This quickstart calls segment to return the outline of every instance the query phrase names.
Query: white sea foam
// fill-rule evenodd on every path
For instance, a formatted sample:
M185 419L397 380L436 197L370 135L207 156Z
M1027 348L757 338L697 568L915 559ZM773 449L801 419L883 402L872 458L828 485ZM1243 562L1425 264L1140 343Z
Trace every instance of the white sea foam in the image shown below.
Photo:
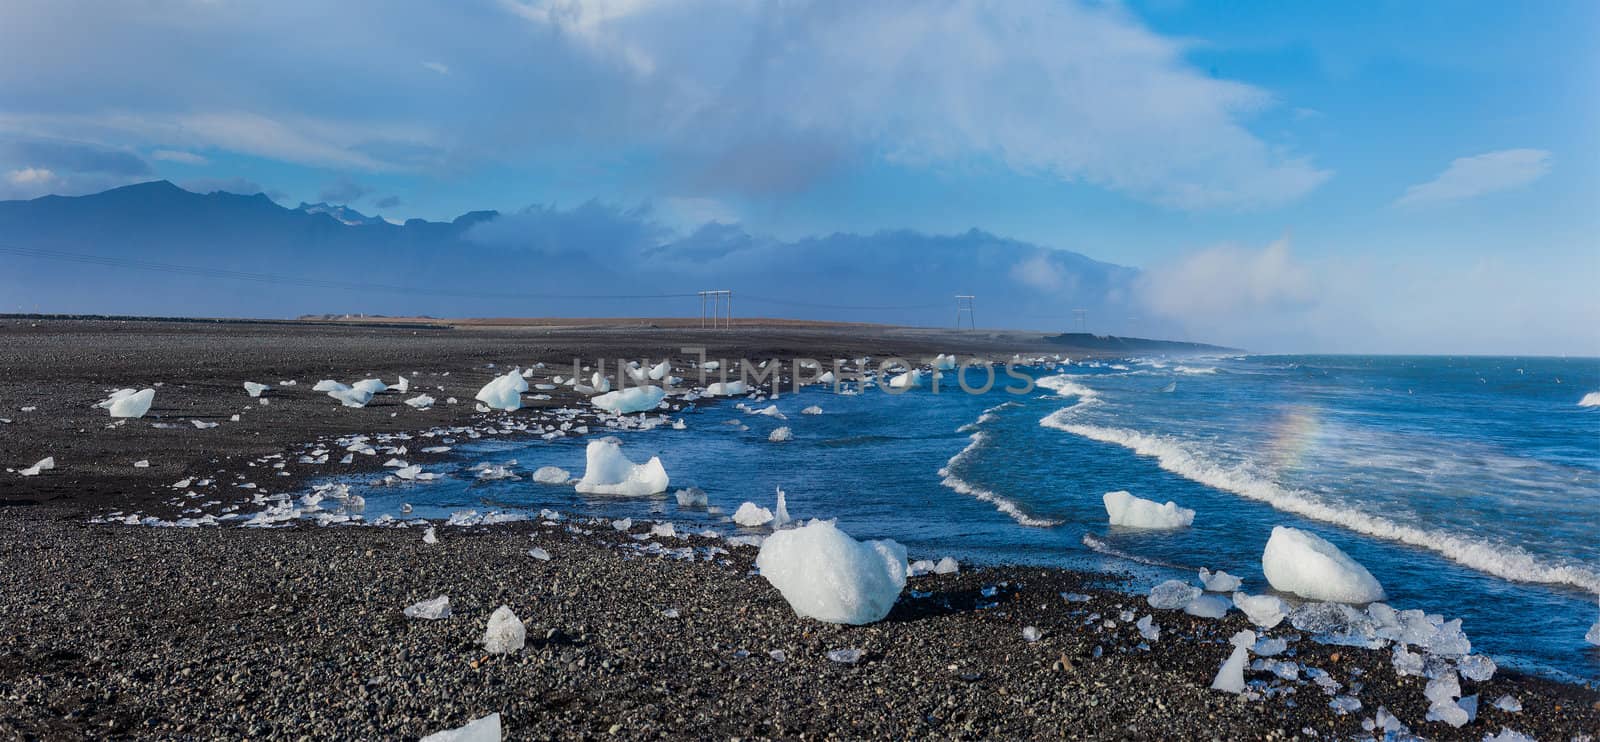
M1586 393L1577 404L1581 407L1600 407L1600 391Z
M1149 565L1181 569L1188 569L1183 565L1143 556L1123 551L1111 546L1098 537L1092 534L1084 534L1080 541L1092 551L1121 559Z
M1163 469L1199 483L1269 504L1278 510L1333 524L1371 536L1392 540L1434 551L1459 564L1508 580L1540 583L1565 584L1600 594L1600 574L1585 567L1547 564L1518 547L1493 543L1441 531L1402 524L1383 516L1325 503L1310 493L1282 486L1253 474L1246 466L1227 466L1213 462L1176 439L1125 429L1070 422L1077 405L1047 415L1039 424L1093 440L1119 445L1143 456L1155 458Z
M1021 525L1033 527L1049 527L1062 524L1059 520L1043 519L1030 516L1014 501L996 493L973 484L951 473L969 459L975 450L981 446L986 439L985 433L981 431L971 433L969 445L949 459L945 467L939 469L939 474L942 478L941 484L960 494L971 496L994 505L1001 512L1009 516Z

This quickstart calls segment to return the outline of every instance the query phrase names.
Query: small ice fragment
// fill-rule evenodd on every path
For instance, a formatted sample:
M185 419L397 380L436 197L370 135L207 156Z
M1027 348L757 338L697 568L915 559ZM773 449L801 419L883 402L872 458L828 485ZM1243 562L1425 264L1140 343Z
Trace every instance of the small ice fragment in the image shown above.
M774 517L771 511L747 501L740 505L733 517L734 523L746 527L760 527L773 521Z
M786 662L787 658L785 650L779 649L775 649L768 652L770 658L778 662Z
M1359 711L1362 707L1361 701L1353 696L1347 695L1337 695L1328 703L1329 707L1333 709L1337 715L1343 715Z
M863 655L863 651L856 648L830 650L827 654L828 659L837 663L853 665L860 661Z
M1161 631L1158 625L1154 624L1152 616L1146 615L1137 621L1135 625L1141 637L1150 642L1154 642L1159 640Z
M502 732L500 713L493 713L487 716L473 721L461 727L437 732L422 738L421 742L501 742Z
M253 398L258 398L265 391L270 389L271 387L265 384L247 381L243 383L243 386L249 396Z
M55 463L53 457L47 457L38 461L31 466L18 472L22 476L38 476L41 472L55 468Z
M1231 641L1235 648L1221 666L1209 688L1235 694L1243 693L1245 686L1243 672L1248 656L1247 647L1255 641L1255 633L1247 630L1237 633Z
M1251 596L1241 592L1235 592L1232 597L1234 605L1244 612L1249 620L1254 624L1263 628L1272 628L1279 624L1287 615L1288 609L1282 600L1272 595Z
M628 414L647 411L656 408L665 397L666 393L661 387L651 386L633 387L604 393L591 399L591 404L601 409L618 414Z
M1168 580L1152 588L1146 601L1154 608L1169 610L1181 609L1200 596L1203 591L1199 588L1177 580Z
M1205 594L1197 597L1184 606L1184 613L1203 618L1223 618L1232 605L1226 597Z
M495 377L477 392L474 399L483 402L488 408L509 412L521 409L520 393L528 391L529 387L527 382L518 371L514 370L503 375Z
M422 539L425 544L436 544L439 540L437 536L435 527L430 526L425 529Z
M1092 599L1089 595L1070 592L1065 592L1060 595L1067 602L1088 602Z
M405 400L405 404L416 409L428 409L436 402L435 398L426 394L419 394L418 396Z
M1454 671L1450 671L1428 681L1425 687L1424 694L1432 704L1436 705L1451 702L1460 695L1461 691L1458 678Z
M678 506L684 508L706 508L709 503L707 494L702 490L695 487L685 489L681 489L676 492L675 495Z
M361 408L370 402L373 396L371 392L363 389L341 389L328 392L328 396L339 400L344 407Z
M1501 731L1497 734L1491 735L1485 735L1483 742L1538 742L1535 738L1510 729L1507 727L1502 727ZM1590 393L1593 395L1598 393Z
M1384 599L1384 590L1370 572L1331 543L1312 533L1293 528L1279 526L1274 528L1263 553L1262 562L1263 573L1274 588L1315 600L1345 603L1367 603Z
M219 423L213 422L207 422L196 420L191 420L190 422L195 428L204 430L218 427ZM236 419L239 416L235 415Z
M122 395L123 389L106 401L110 404L101 403L107 407L112 418L141 418L147 413L151 406L155 392L154 388L148 388L143 390Z
M1204 567L1199 570L1199 577L1206 591L1217 592L1234 592L1242 585L1242 579L1219 570L1214 573Z
M959 572L959 564L957 560L949 556L945 556L936 563L932 569L932 573L937 574L954 574Z
M1172 501L1162 504L1136 497L1125 491L1116 491L1103 494L1103 501L1111 525L1145 529L1176 529L1192 525L1195 514L1193 510L1179 507Z
M353 389L362 390L374 395L385 391L389 388L385 383L378 379L366 379L357 382L350 387Z
M631 529L633 525L633 520L630 518L624 518L622 519L614 520L610 523L615 530L625 532Z
M432 599L421 601L405 608L402 613L409 618L435 620L447 618L452 614L448 596L439 596Z
M140 460L133 463L133 468L147 468L150 466L150 462L147 460Z
M1026 642L1032 643L1039 641L1042 635L1038 628L1030 625L1031 626L1025 626L1022 630L1022 635Z
M1256 644L1252 651L1256 655L1264 657L1271 657L1283 653L1287 648L1287 643L1285 639L1277 637L1262 637Z
M494 654L509 654L520 650L525 644L526 631L523 624L507 605L502 605L491 614L481 642L487 651Z
M786 442L793 439L793 432L791 428L787 426L780 426L772 431L768 438L769 442Z
M823 414L823 410L820 406L812 405L801 410L801 415L819 415Z
M1514 713L1521 712L1523 707L1518 699L1506 693L1498 699L1492 704L1497 708L1503 711Z
M1482 682L1490 679L1496 673L1497 665L1493 660L1483 655L1469 655L1460 658L1457 662L1457 667L1461 675L1470 680Z
M533 547L528 550L528 556L540 561L548 561L551 559L551 555L544 549L539 547Z
M572 478L569 471L555 466L544 466L536 470L532 477L534 482L551 485L564 485L570 482Z

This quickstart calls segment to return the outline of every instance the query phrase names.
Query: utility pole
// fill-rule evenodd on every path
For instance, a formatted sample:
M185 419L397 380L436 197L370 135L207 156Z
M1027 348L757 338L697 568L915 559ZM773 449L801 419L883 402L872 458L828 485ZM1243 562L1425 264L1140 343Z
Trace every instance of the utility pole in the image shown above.
M961 328L963 313L967 317L969 329L976 330L974 310L975 295L956 295L956 328L959 332Z
M701 302L701 327L706 328L708 317L710 321L710 327L714 329L719 326L719 320L722 327L731 327L731 304L732 290L703 290L698 292ZM709 314L708 311L708 298L709 300Z

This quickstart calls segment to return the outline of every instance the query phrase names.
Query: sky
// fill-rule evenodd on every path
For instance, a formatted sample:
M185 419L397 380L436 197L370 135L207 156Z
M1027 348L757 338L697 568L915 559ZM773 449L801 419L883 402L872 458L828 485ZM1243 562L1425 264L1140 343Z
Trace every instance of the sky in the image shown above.
M1281 351L1600 354L1600 43L1600 3L1405 2L1325 3L1046 0L841 2L709 0L463 0L459 2L111 2L7 3L0 26L0 200L78 194L161 177L197 191L264 192L285 205L326 200L392 218L448 219L472 209L574 208L591 200L643 209L680 234L714 220L780 239L901 228L948 235L975 228L1144 270L1142 300L1152 313L1186 324L1192 337Z

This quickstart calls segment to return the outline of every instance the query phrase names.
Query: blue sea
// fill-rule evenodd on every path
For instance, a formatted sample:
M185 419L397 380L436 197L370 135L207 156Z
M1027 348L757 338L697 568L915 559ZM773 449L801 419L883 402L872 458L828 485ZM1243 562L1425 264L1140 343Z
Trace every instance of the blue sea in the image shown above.
M1137 590L1173 577L1192 580L1201 566L1242 576L1248 593L1270 592L1259 566L1263 547L1276 524L1310 530L1339 546L1379 578L1393 605L1461 618L1474 647L1506 666L1569 680L1600 680L1600 653L1582 639L1600 610L1600 407L1582 407L1579 400L1600 388L1600 359L1470 357L1239 356L1107 360L1025 368L1037 386L1023 395L996 389L982 396L962 393L947 374L939 394L926 386L896 396L874 387L852 396L817 387L750 406L776 405L788 420L745 413L728 400L685 412L686 430L616 431L633 461L661 456L674 486L703 488L719 512L679 508L673 498L604 498L533 482L526 475L548 464L583 473L585 439L477 442L457 448L440 481L361 487L369 519L412 503L414 516L440 518L459 511L563 512L661 520L734 532L726 516L747 500L770 508L780 486L793 516L834 518L857 538L892 538L906 544L913 558L956 557L964 562L1033 564L1130 572ZM1110 527L1101 497L1114 489L1196 510L1192 528L1155 532ZM521 480L476 481L470 466L516 459ZM769 443L768 434L780 424L793 428L793 441ZM823 415L799 414L815 404Z

